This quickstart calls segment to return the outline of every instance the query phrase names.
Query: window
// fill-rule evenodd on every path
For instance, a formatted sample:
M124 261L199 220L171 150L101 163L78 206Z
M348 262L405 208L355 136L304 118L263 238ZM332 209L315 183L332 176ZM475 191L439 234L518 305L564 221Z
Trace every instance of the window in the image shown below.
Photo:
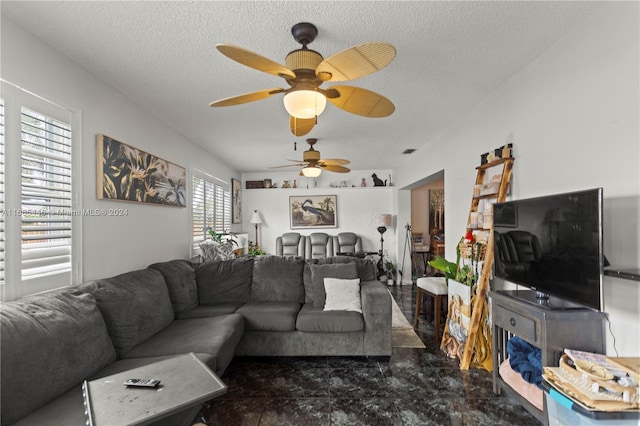
M75 140L72 136L72 122L77 123L78 114L44 100L3 82L2 120L0 136L0 173L2 221L0 225L0 270L3 274L1 282L4 299L11 299L23 295L71 284L80 280L80 241L79 175L79 155L74 148Z
M231 224L231 196L228 184L214 177L199 173L192 178L192 237L194 253L199 253L199 243L206 239L209 229L213 230L218 233L229 232Z

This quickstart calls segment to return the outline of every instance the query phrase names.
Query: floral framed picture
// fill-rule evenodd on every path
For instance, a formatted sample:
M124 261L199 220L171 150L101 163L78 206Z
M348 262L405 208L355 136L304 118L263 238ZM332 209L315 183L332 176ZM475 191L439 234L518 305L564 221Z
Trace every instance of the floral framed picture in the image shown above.
M336 195L323 195L319 196L289 196L290 225L291 229L313 228L333 228L337 227L337 199Z
M182 167L102 134L97 134L97 198L119 200L173 206L186 207L186 170Z
M231 180L232 208L232 224L242 223L242 190L241 181L233 178Z

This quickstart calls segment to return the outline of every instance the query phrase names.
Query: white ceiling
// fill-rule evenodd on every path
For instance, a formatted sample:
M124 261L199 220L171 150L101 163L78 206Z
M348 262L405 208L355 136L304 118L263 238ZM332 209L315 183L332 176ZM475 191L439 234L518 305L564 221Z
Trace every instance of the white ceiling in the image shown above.
M428 141L510 78L601 5L594 2L460 2L240 1L161 2L149 1L106 1L35 2L2 0L1 12L153 112L188 138L241 172L266 171L270 167L288 163L284 160L301 158L305 137L316 137L323 158L349 158L353 169L386 169L398 167L404 157L400 153L407 148L427 149ZM320 33L309 47L326 57L357 44L376 41L388 41L398 49L396 59L383 71L346 83L383 94L397 106L394 115L384 118L364 118L328 105L312 133L298 139L291 134L281 95L252 103L226 108L210 108L210 101L264 89L287 86L283 79L254 70L228 59L215 49L217 43L235 44L283 64L287 52L301 47L289 33L293 24L305 21L315 23ZM298 152L293 152L293 142L298 141ZM496 135L497 145L504 135Z

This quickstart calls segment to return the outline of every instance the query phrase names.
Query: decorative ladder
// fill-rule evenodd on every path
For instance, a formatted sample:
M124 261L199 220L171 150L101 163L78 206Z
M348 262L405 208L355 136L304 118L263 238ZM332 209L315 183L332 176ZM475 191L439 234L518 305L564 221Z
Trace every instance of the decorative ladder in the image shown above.
M460 366L461 370L468 370L473 360L474 366L482 367L489 371L493 370L492 359L490 329L486 323L488 312L487 294L489 289L489 284L494 257L494 245L493 220L488 229L483 227L472 227L472 213L477 213L481 200L495 200L495 202L505 202L507 196L512 174L513 165L515 158L511 157L511 152L508 148L503 151L503 157L477 167L477 175L475 185L481 185L486 184L485 179L489 170L495 167L503 166L497 193L493 192L489 194L481 195L475 193L475 186L466 229L490 231L482 268L482 272L476 284L476 293L472 300L472 313L466 343L461 357ZM442 342L444 342L446 337L449 333L447 321Z

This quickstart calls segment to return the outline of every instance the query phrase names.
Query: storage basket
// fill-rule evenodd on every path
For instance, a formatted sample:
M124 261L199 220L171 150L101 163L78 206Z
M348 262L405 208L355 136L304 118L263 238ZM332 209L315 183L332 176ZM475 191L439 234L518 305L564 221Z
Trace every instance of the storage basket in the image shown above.
M458 245L460 253L460 257L466 259L479 260L483 260L486 252L486 244L477 242L473 243L466 243L462 240Z

